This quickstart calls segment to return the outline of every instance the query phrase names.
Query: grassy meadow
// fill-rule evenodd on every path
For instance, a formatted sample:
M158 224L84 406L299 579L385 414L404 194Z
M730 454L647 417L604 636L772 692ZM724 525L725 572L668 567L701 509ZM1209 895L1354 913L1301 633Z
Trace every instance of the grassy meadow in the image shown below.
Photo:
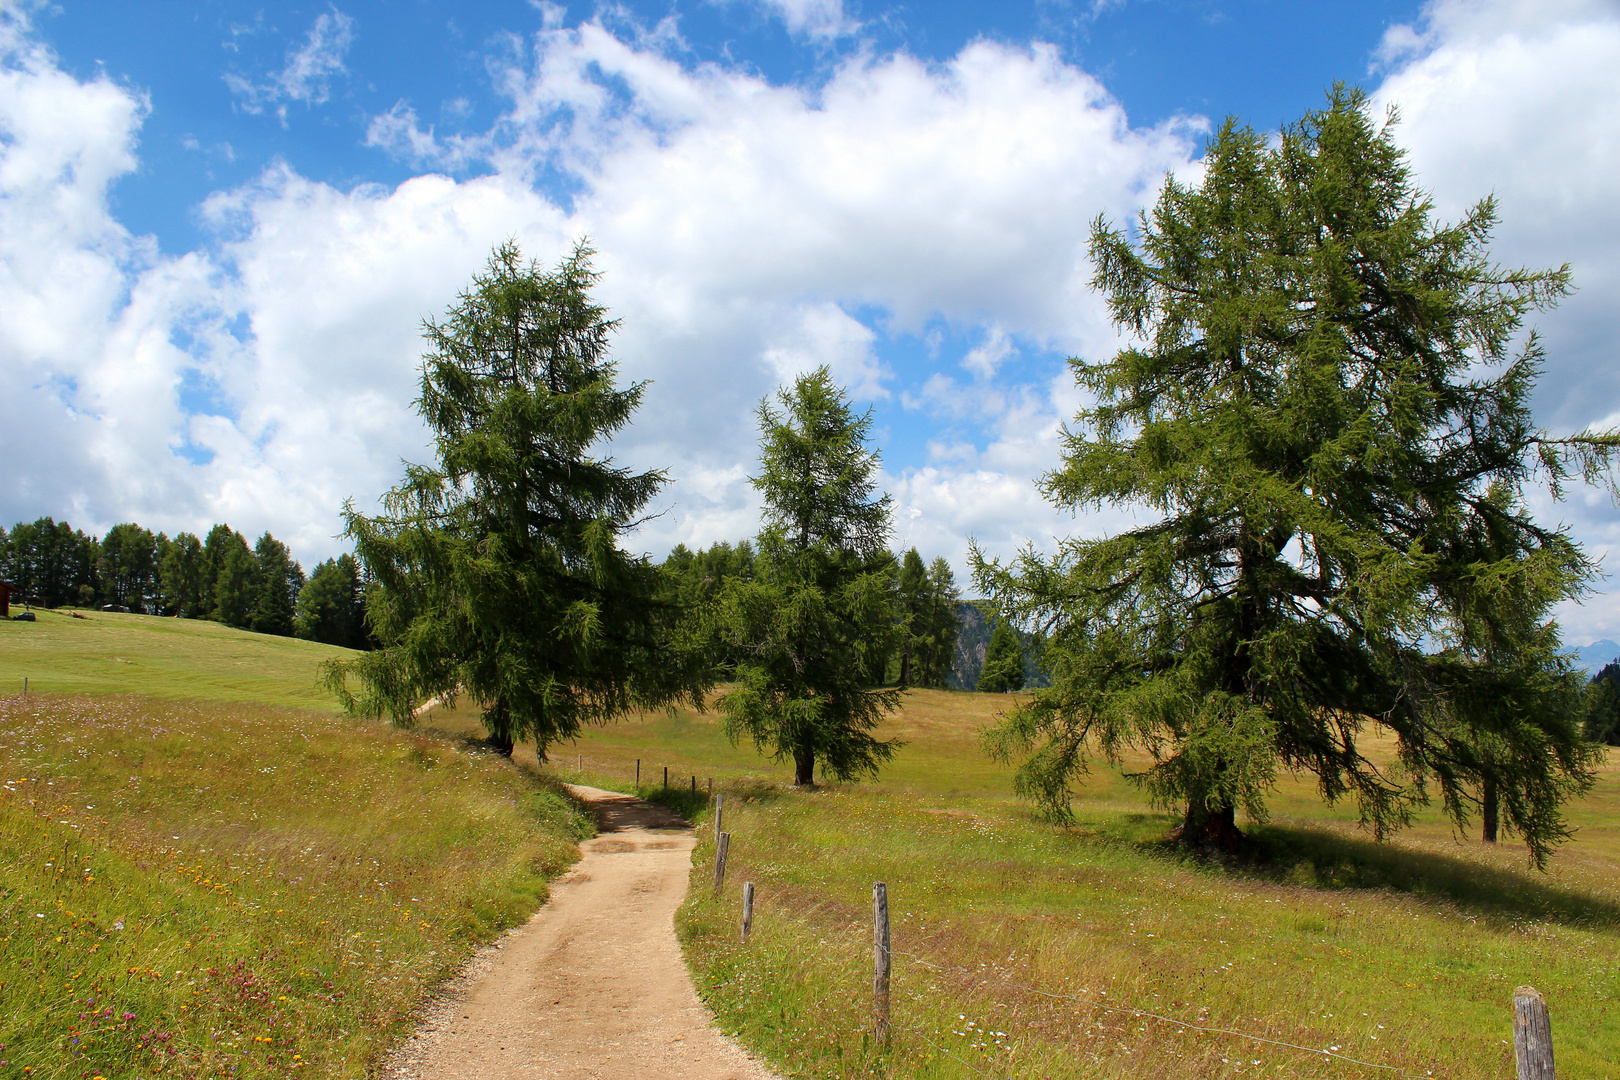
M31 692L57 694L131 693L165 698L299 707L336 712L333 696L316 687L315 674L319 662L341 651L315 642L249 632L208 621L66 609L38 610L36 623L0 622L0 696L21 693L25 676Z
M724 827L732 834L726 890L716 899L708 888L713 842L704 831L679 929L702 993L727 1028L791 1076L980 1077L1512 1077L1511 991L1525 982L1539 987L1551 1004L1561 1077L1620 1078L1620 766L1609 764L1595 792L1570 810L1579 831L1543 875L1527 868L1523 846L1459 837L1433 812L1389 844L1376 844L1355 828L1353 807L1324 807L1308 782L1286 777L1277 787L1271 824L1250 827L1259 854L1236 866L1189 856L1162 840L1173 819L1150 808L1128 782L1099 765L1065 828L1039 821L1010 792L1010 771L979 754L977 731L1008 703L1002 696L915 691L887 732L909 742L877 782L799 793L783 787L789 771L723 739L714 717L681 713L602 728L552 754L553 774L627 788L638 756L651 794L670 765L672 787L711 777L728 796ZM887 882L894 937L894 1038L886 1050L870 1045L871 884ZM752 941L737 942L742 882L759 890ZM470 730L471 715L460 711L430 720L442 731Z
M588 824L555 784L459 740L433 739L342 718L313 693L315 663L336 650L194 622L94 613L82 620L43 611L35 624L0 623L0 678L27 670L31 695L7 685L0 699L0 1078L255 1077L293 1073L337 1077L372 1076L381 1054L408 1029L423 994L500 929L526 918L545 898L548 879L573 861Z

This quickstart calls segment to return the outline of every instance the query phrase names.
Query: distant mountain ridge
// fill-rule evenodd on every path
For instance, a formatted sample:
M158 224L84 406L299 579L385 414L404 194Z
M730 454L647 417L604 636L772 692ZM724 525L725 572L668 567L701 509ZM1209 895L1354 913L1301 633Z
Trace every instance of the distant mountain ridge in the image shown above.
M1582 667L1590 674L1594 675L1606 665L1620 658L1620 644L1610 640L1604 639L1573 649L1578 666Z
M988 645L994 625L985 600L958 601L957 610L960 628L954 659L946 684L951 689L973 691L982 672ZM1035 689L1050 685L1050 680L1036 665L1027 634L1019 633L1025 644L1025 689Z

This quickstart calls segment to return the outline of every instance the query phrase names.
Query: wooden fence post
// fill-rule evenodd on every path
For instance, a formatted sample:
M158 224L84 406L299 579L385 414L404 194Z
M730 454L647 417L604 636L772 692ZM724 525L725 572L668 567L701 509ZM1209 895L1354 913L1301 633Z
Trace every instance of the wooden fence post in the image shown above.
M729 844L729 833L721 833L718 842L715 862L713 888L716 894L720 893L724 881Z
M754 886L752 882L745 882L743 890L743 910L741 928L741 943L746 944L749 938L753 918Z
M1518 1080L1555 1080L1554 1058L1549 1013L1545 1000L1533 986L1520 986L1514 991L1514 1045Z
M707 781L707 789L709 794L712 795L713 793L713 778L708 776Z
M668 776L668 767L667 765L663 767L663 780L662 789L667 791L669 787Z
M717 845L719 843L722 832L723 804L723 793L717 793L714 797L714 828Z
M641 759L636 759L635 772L635 787L639 793L641 769Z
M696 791L695 776L694 774L691 778L691 793L695 794Z
M874 946L873 1014L875 1039L880 1043L888 1042L890 1030L890 1017L889 998L891 963L889 914L885 882L875 882L873 888Z

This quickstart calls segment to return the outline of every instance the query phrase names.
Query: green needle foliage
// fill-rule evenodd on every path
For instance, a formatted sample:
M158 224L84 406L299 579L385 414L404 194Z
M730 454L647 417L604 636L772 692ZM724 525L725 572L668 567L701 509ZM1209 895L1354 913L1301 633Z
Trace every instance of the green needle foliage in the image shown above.
M761 750L794 762L796 785L813 785L815 764L843 781L871 775L892 756L898 744L877 739L870 733L899 703L899 691L870 687L872 657L888 658L896 630L891 578L893 561L885 546L890 527L888 495L872 499L878 454L866 446L871 415L856 416L824 366L777 394L778 410L767 397L759 406L763 469L753 482L765 500L764 529L757 540L753 577L728 580L714 611L726 651L737 658L733 687L718 700L731 739L749 736Z
M665 707L683 698L700 707L707 676L696 652L679 648L677 608L657 601L658 571L647 559L625 553L618 540L666 480L662 472L633 473L590 451L628 423L646 384L618 388L606 344L615 325L589 297L597 276L582 245L550 274L523 260L515 243L496 248L487 267L441 323L429 321L418 408L435 433L439 467L407 466L405 481L384 497L384 515L369 518L346 505L347 532L375 582L366 595L366 619L380 649L326 667L326 681L351 712L407 723L423 699L466 694L479 704L492 741L508 753L517 740L534 741L543 759L547 746L633 709Z
M1022 689L1024 681L1024 652L1011 625L1006 619L997 619L986 652L984 665L975 688L980 692L1007 693Z
M1528 402L1543 356L1533 332L1515 349L1523 319L1569 292L1569 270L1502 270L1487 255L1496 206L1486 198L1455 224L1436 223L1386 125L1373 124L1362 92L1342 88L1275 140L1229 121L1211 142L1198 186L1169 181L1134 239L1097 219L1090 250L1115 322L1138 342L1104 363L1070 361L1078 382L1096 399L1064 434L1063 466L1042 479L1043 494L1065 509L1134 503L1146 524L1100 540L1068 539L1051 559L1027 550L1007 566L974 554L976 579L1011 617L1050 636L1044 660L1054 680L988 738L989 750L1004 757L1032 752L1019 771L1020 789L1060 815L1094 748L1118 764L1129 747L1148 752L1152 764L1134 777L1163 805L1185 808L1184 840L1229 848L1237 845L1236 808L1264 821L1267 793L1279 768L1313 773L1326 800L1352 796L1377 837L1406 823L1435 787L1457 826L1494 802L1539 860L1567 833L1558 806L1591 783L1592 749L1579 733L1580 685L1562 654L1550 607L1583 593L1594 567L1567 534L1532 521L1521 497L1527 483L1545 482L1556 496L1573 475L1606 483L1620 437L1606 432L1552 440L1533 425ZM1376 763L1358 750L1358 737L1377 724L1398 736L1398 760Z

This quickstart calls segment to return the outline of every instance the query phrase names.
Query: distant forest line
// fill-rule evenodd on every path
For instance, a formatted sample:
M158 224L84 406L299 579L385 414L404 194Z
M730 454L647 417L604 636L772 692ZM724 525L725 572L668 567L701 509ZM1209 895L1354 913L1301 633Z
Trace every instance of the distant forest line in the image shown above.
M67 606L108 607L143 614L208 619L255 632L298 637L351 648L369 647L364 620L364 585L357 562L348 554L320 562L309 576L284 544L267 531L253 543L226 524L216 524L203 539L184 531L171 538L133 523L116 524L100 539L47 516L0 532L0 575L19 595L13 600L48 608Z
M349 553L320 562L309 575L284 544L267 531L254 542L227 524L216 524L203 538L184 531L172 537L132 522L115 525L99 538L48 516L0 530L0 577L17 591L16 601L47 608L69 606L123 609L139 614L206 619L243 629L363 649L372 646L364 621L366 578L358 561ZM949 565L939 558L925 567L914 551L894 555L892 579L897 601L908 630L882 659L873 681L972 690L980 679L995 620L981 601L960 599ZM752 576L755 552L748 541L732 544L723 541L696 551L679 544L663 563L673 600L690 603L714 592L727 578ZM1024 635L1026 688L1047 683L1038 665L1038 643Z

